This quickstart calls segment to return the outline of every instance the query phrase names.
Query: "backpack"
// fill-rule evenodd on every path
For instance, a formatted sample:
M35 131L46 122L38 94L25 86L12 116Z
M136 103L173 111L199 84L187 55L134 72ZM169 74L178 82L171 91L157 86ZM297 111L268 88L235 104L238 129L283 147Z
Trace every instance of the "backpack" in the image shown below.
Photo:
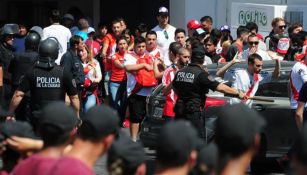
M136 93L140 91L143 87L153 87L157 85L157 81L154 75L154 71L153 70L149 71L144 68L138 70L135 75L136 83L136 84L133 90L132 89L132 93ZM143 58L139 58L137 61L137 64L141 64L144 63L148 64L152 64L152 60L150 56L149 55L145 55Z

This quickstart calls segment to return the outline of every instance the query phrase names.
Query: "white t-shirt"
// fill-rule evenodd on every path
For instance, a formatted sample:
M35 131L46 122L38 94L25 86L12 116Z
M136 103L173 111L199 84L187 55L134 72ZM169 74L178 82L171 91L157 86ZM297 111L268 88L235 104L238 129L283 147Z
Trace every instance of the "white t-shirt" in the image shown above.
M135 73L136 72L128 72L127 70L126 75L127 73L127 93L128 97L130 96L136 84ZM124 57L124 66L130 65L137 64L137 58L133 55L137 55L134 53L126 53ZM151 94L152 89L151 87L149 88L143 88L138 92L135 94L142 96L147 96Z
M227 71L224 77L224 80L232 82L232 87L239 90L243 91L245 93L250 92L249 97L253 97L256 93L260 84L263 84L271 81L272 75L273 74L263 71L261 71L258 75L258 79L259 80L255 81L254 75L250 74L246 69L238 68L236 69L231 69ZM241 101L237 98L232 98L230 103L238 103ZM248 100L244 103L251 107L252 103L252 100Z
M55 37L58 41L60 45L59 53L58 57L55 62L59 65L61 60L62 55L67 51L67 46L71 37L71 33L69 29L61 25L55 24L53 25L51 25L43 29L43 40L49 37Z
M85 78L93 79L96 78L102 78L102 75L100 66L99 62L95 59L93 59L94 65L95 65L94 70L92 67L90 70L86 75L85 73ZM83 64L85 63L82 64L84 68L85 67L88 66L88 63Z
M291 76L292 84L290 86L291 90L290 88L291 97L290 101L291 109L296 109L297 107L297 102L294 98L294 94L295 95L293 92L295 91L292 89L292 86L293 85L296 90L299 94L299 92L301 88L305 81L306 83L307 81L307 66L304 64L300 62L297 62L293 67L291 71Z
M166 66L170 66L171 65L171 61L169 59L169 47L170 43L175 41L174 38L176 28L170 25L165 29L160 28L160 26L158 25L151 30L155 31L157 34L157 40L158 48L161 50L163 59ZM164 33L166 32L167 34Z
M261 56L263 61L270 60L271 60L273 59L269 56L268 52L264 51L260 49L259 48L256 52L257 54ZM242 58L243 60L247 60L249 55L249 49L247 49L243 51Z

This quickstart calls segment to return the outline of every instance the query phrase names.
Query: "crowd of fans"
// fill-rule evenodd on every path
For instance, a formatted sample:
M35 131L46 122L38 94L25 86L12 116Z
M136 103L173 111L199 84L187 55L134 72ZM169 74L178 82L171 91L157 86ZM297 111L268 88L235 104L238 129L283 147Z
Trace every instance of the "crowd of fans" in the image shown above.
M188 121L176 121L174 109L177 98L172 82L177 71L188 65L193 57L201 57L203 70L210 64L227 63L216 75L235 82L232 87L238 90L238 97L244 98L253 96L258 88L245 88L244 82L240 85L237 81L244 75L257 74L261 71L262 61L273 60L277 62L274 74L262 74L259 81L268 81L279 76L280 61L296 61L302 66L291 74L292 100L296 102L292 109L300 108L296 115L302 136L298 139L292 159L298 174L307 173L306 128L302 127L303 107L306 102L303 97L304 93L298 98L300 89L307 80L306 52L307 34L300 23L288 24L283 18L277 17L272 20L272 30L266 38L260 34L256 23L251 22L237 28L236 36L231 33L230 26L225 25L215 29L211 16L203 16L200 21L190 20L187 25L187 30L170 25L168 9L162 6L156 13L158 25L151 29L142 22L133 31L129 30L124 18L113 19L110 32L107 25L99 24L97 30L90 26L87 18L76 19L70 14L60 15L59 10L53 10L50 15L51 26L46 27L34 26L28 30L26 25L6 24L1 28L0 59L0 74L1 116L9 116L1 128L3 173L20 174L94 174L93 168L97 160L108 151L107 168L110 174L134 174L141 175L146 173L145 154L143 147L137 142L140 125L146 115L146 98L158 84L164 84L163 92L166 98L162 118L169 122L162 128L157 141L156 174L245 174L251 160L256 153L260 143L260 134L266 122L248 107L250 101L226 107L219 115L216 128L216 142L206 146L193 126ZM55 63L64 69L64 74L71 74L72 87L66 89L67 97L60 102L50 102L33 107L33 98L28 92L32 84L25 85L26 74L44 57L44 53L51 54ZM55 40L58 46L55 52L44 51L40 46L40 41ZM228 70L233 64L245 61L251 66L247 72L233 71ZM130 138L120 131L120 127L130 127ZM42 84L55 84L57 80L41 78ZM253 82L246 80L253 87L259 79L254 77ZM9 113L3 111L8 109ZM73 106L74 110L68 107Z

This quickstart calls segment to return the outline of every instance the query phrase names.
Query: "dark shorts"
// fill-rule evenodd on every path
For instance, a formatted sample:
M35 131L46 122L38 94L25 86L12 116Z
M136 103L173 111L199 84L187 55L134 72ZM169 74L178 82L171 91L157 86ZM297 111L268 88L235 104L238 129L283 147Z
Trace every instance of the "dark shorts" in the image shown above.
M130 115L130 121L133 123L141 123L144 118L146 114L146 96L142 96L134 94L132 94L128 99L128 104Z

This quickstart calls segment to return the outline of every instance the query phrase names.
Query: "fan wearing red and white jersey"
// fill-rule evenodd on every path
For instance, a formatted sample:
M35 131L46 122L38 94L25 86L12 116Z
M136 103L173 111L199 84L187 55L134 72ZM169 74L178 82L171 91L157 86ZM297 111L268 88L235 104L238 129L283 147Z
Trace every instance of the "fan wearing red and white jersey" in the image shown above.
M155 31L150 31L146 33L146 49L145 53L149 54L153 59L161 58L161 53L160 49L157 48L157 35Z
M266 71L261 71L263 63L261 56L255 53L248 57L248 65L247 69L239 68L233 69L229 69L231 66L239 62L239 61L236 57L230 62L222 68L217 72L217 76L223 77L225 81L229 81L232 83L232 87L236 89L245 93L247 97L253 97L256 93L260 84L263 84L271 81L272 77L274 79L276 79L279 77L280 73L280 62L277 58L276 61L275 68L273 72L274 73L264 72ZM244 101L245 104L251 107L252 103L252 100L251 100ZM234 98L230 101L233 103L238 103L241 101L235 98Z
M131 136L132 140L136 141L139 130L139 125L142 121L146 114L146 97L151 93L152 87L145 87L141 88L136 91L136 88L138 84L137 79L137 74L139 70L145 69L148 71L152 71L152 78L154 78L153 69L152 64L142 63L138 63L140 59L147 60L151 60L150 56L145 53L146 45L145 38L141 37L136 37L134 43L134 52L125 54L124 59L124 65L127 72L127 88L128 100L128 104L130 115L130 119L131 123L130 128Z
M290 84L289 86L291 95L291 99L290 106L291 104L291 109L296 109L298 104L297 99L298 101L299 94L299 90L300 92L302 86L306 81L307 83L307 68L306 51L304 59L300 62L297 62L293 67L291 71L290 78Z

